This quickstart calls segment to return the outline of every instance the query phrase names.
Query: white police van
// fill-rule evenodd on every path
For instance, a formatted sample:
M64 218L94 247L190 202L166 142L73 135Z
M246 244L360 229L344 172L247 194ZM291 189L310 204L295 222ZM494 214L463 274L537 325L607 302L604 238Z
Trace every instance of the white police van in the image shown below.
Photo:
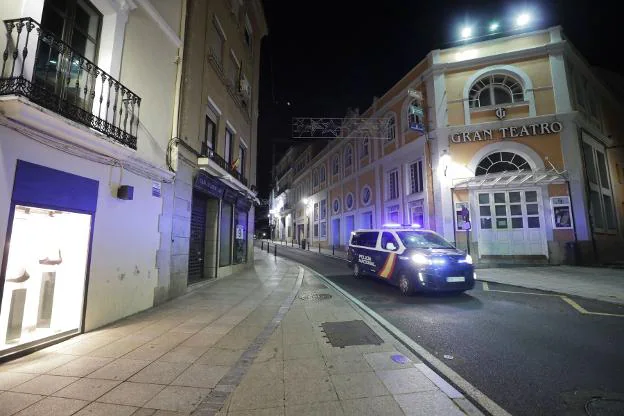
M399 287L402 293L407 295L415 292L438 291L460 293L473 288L475 275L471 256L458 249L434 231L420 229L416 227L391 224L379 229L361 229L351 233L348 252L348 263L356 278L366 275L374 276L385 280Z

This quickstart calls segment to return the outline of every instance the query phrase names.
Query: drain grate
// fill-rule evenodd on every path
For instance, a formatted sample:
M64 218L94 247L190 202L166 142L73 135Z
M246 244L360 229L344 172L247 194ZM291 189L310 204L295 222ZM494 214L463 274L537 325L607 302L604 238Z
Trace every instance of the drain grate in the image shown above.
M332 295L324 293L307 293L300 296L301 301L302 300L313 301L321 301L326 300L332 298Z
M344 348L345 346L364 345L379 345L384 342L363 320L352 320L354 321L330 322L321 323L322 328L329 343L334 347Z

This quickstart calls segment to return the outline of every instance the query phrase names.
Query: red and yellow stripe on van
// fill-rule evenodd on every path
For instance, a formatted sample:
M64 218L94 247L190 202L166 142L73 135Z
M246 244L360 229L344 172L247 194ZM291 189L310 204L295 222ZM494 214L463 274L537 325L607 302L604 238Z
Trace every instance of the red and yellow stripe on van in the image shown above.
M396 253L389 253L389 254L384 264L379 273L379 276L387 279L392 273L394 269L396 263L397 257Z

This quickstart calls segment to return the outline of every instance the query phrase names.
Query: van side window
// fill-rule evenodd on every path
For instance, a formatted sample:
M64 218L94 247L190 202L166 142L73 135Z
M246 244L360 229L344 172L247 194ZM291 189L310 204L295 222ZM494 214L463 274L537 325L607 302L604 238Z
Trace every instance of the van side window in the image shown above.
M381 248L386 250L388 242L389 243L393 243L395 248L394 250L396 250L399 246L396 240L392 234L393 233L387 232L383 232L381 242Z
M374 248L376 247L376 244L379 233L377 232L364 232L360 234L359 243L359 245L367 247Z
M351 244L354 245L360 245L359 241L360 235L359 233L353 233L351 239Z

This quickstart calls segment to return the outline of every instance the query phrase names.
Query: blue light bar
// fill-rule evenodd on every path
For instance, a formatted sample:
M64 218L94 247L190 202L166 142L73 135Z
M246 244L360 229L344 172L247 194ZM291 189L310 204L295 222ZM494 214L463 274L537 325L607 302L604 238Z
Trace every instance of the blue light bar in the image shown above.
M387 228L397 228L401 227L401 225L396 223L386 223L382 225L382 227Z

